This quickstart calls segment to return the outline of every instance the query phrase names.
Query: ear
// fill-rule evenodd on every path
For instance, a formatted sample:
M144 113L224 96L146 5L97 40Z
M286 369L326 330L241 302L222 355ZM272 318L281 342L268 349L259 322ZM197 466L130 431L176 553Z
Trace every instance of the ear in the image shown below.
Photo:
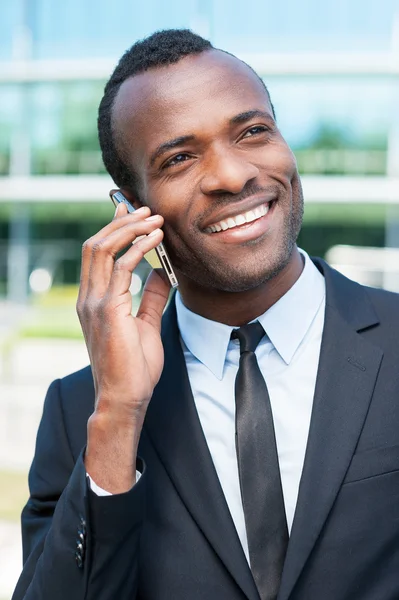
M125 188L121 188L122 193L126 198L129 202L136 210L144 206L143 204L138 198L132 191Z

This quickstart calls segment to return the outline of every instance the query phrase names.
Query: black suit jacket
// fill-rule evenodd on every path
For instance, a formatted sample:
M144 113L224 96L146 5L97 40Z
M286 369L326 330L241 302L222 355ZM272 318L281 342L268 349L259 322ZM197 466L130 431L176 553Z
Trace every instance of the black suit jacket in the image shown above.
M139 448L144 475L129 493L110 497L96 497L87 486L82 454L86 441L86 422L93 410L94 392L90 367L53 383L48 391L30 475L31 496L23 512L22 519L25 566L12 600L204 600L260 600L223 495L195 408L179 338L173 301L164 316L162 333L166 357L163 373L149 406ZM399 295L363 287L343 277L318 258L313 260L326 279L326 305L325 322L309 436L296 511L278 600L399 600Z

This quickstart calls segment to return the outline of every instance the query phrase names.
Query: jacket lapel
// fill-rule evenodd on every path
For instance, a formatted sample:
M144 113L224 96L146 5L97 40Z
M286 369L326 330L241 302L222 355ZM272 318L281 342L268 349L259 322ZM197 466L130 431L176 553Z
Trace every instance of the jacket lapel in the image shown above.
M368 409L382 358L382 351L365 340L358 332L379 322L364 289L331 269L324 261L317 260L315 265L323 272L326 282L326 310L319 365L307 448L296 510L278 600L287 600L314 546L331 509L352 458Z
M155 389L146 415L145 428L179 494L199 527L223 563L249 600L259 600L259 596L226 502L203 432L198 416L189 382L186 366L179 338L174 298L173 298L163 318L162 336L165 352L165 364L160 381Z

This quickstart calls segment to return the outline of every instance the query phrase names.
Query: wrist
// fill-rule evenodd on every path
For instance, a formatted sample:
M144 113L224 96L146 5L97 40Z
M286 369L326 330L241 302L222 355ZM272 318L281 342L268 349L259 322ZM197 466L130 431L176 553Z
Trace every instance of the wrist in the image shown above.
M97 424L98 421L99 426L109 428L114 426L120 428L128 430L137 428L141 429L150 399L139 401L132 401L132 398L127 402L113 396L111 397L103 393L97 395L95 401L95 408L94 412L90 418Z
M88 422L88 430L87 447L85 457L85 465L87 473L101 488L106 489L113 494L123 493L131 489L136 480L136 464L137 450L141 429L137 424L119 418L119 416L94 412Z

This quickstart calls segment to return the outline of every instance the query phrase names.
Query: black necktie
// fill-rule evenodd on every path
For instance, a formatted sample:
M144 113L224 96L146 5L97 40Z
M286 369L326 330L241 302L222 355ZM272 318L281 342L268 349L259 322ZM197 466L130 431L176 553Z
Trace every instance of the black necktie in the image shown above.
M232 339L238 338L240 345L240 362L235 384L236 410L236 444L241 493L247 534L251 569L262 600L275 600L278 594L288 541L288 533L277 452L272 413L268 391L254 352L265 332L258 321L232 331Z

